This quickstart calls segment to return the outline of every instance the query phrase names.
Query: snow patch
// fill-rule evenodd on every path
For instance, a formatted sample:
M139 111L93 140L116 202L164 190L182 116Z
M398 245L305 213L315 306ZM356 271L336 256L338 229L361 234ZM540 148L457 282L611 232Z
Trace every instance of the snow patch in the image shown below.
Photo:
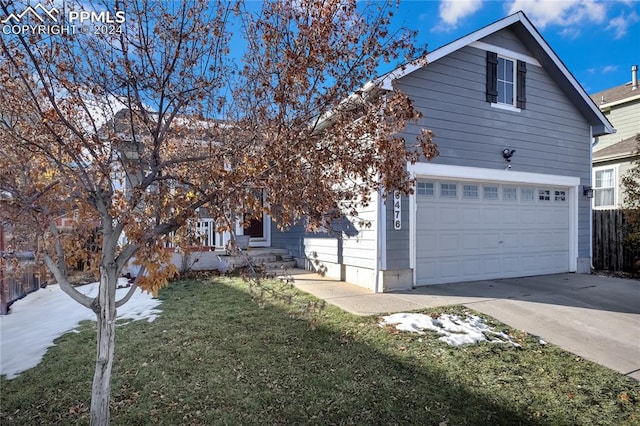
M77 332L76 328L80 322L86 320L95 321L95 314L69 297L58 285L49 285L11 304L10 314L0 317L0 375L6 375L6 379L11 379L40 363L48 348L54 345L54 340L67 332ZM121 319L154 321L161 311L157 309L161 302L145 292L136 291L129 301L117 310L117 318ZM98 282L78 287L79 291L94 298L98 292ZM116 299L123 297L130 288L116 289ZM120 284L126 284L127 279L121 279Z
M443 341L450 345L455 346L467 344L475 344L479 342L486 341L493 343L509 343L517 347L521 346L510 338L511 337L502 332L496 332L492 328L485 324L483 319L474 315L467 315L465 319L457 315L449 314L444 314L434 317L428 315L415 313L397 313L391 315L382 317L382 321L378 324L382 327L390 325L394 325L397 330L410 332L420 334L425 334L424 330L430 330L442 335L439 340Z

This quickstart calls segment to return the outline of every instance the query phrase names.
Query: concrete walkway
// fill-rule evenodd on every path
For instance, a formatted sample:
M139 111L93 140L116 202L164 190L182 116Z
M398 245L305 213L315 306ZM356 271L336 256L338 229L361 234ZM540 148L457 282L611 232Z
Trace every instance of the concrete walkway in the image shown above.
M569 351L640 381L640 281L591 275L567 274L449 284L421 287L410 291L376 294L357 286L304 271L292 271L294 283L298 288L356 315L371 315L418 310L446 305L459 304L493 317L510 326L538 336Z

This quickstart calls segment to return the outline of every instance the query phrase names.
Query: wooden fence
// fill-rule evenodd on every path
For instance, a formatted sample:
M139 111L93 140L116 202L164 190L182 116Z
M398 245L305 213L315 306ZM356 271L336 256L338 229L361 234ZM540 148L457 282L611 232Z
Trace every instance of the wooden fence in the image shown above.
M593 265L596 270L605 270L618 272L639 273L637 263L640 258L640 247L633 250L623 244L625 217L623 210L593 210Z
M12 271L7 258L0 258L0 315L6 315L9 310L9 306L15 301L40 288L46 281L46 271L44 267L36 265L34 261L21 261L20 271Z

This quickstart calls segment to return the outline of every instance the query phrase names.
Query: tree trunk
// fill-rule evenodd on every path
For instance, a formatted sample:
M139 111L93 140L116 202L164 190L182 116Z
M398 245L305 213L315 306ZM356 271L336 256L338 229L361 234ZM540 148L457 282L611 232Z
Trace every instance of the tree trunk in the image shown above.
M108 426L110 421L110 410L109 406L111 386L111 377L115 344L115 322L116 318L115 293L117 280L115 263L108 265L103 264L100 268L100 279L98 299L99 305L95 310L97 317L97 356L92 388L91 412L90 425L95 426Z

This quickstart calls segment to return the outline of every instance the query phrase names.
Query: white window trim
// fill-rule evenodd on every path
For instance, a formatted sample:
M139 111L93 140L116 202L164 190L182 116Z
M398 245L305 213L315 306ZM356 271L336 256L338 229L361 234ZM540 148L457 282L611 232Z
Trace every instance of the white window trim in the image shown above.
M519 112L523 111L521 109L509 104L499 103L491 103L490 106L494 108L515 112Z
M594 192L594 196L592 199L592 208L598 210L616 209L620 208L619 201L619 186L618 188L619 180L619 165L616 164L612 165L593 167L592 172L592 188ZM596 171L610 170L608 169L613 169L613 189L614 197L612 205L602 206L596 206L595 203L596 199L595 195L596 187Z

